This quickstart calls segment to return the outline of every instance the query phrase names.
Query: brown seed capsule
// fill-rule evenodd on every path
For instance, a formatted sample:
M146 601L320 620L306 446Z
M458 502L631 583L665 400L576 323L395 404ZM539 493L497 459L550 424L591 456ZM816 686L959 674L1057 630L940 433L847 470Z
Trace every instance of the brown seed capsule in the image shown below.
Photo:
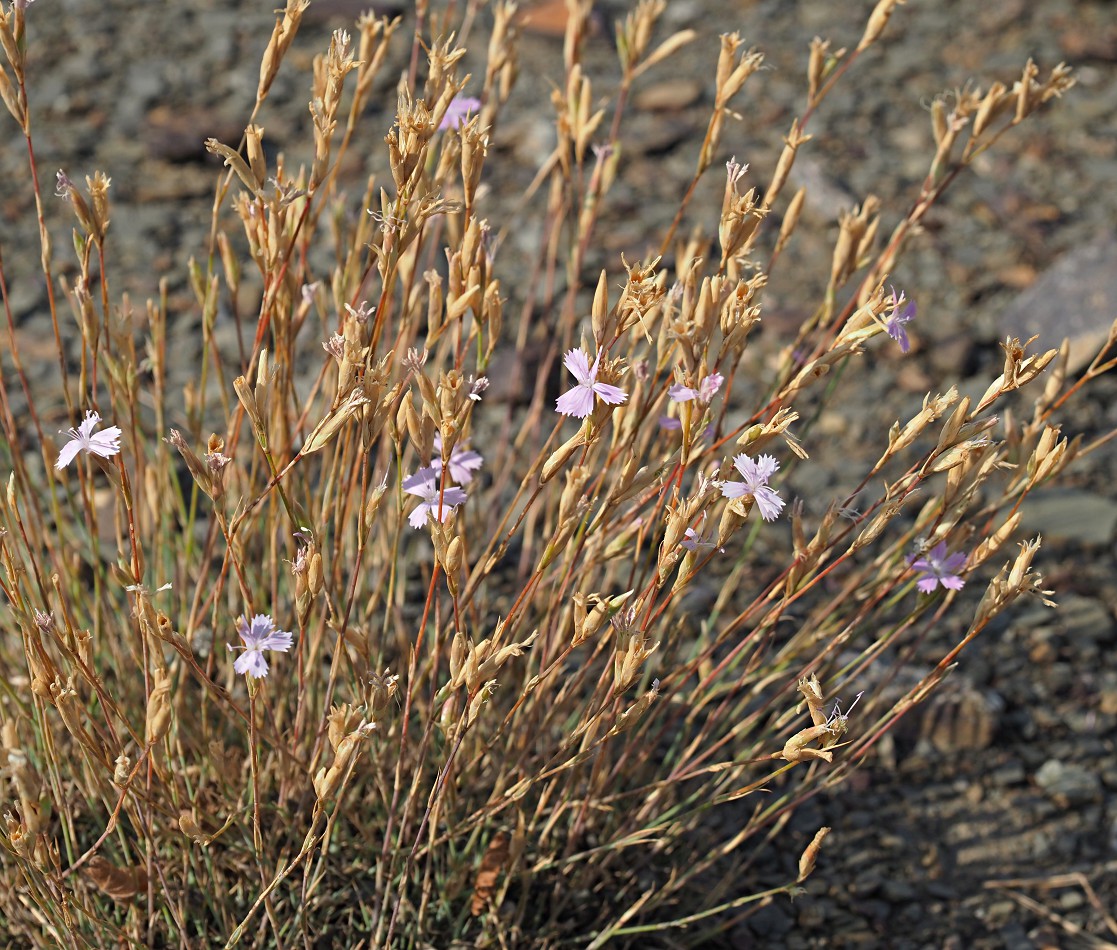
M810 875L813 870L823 842L832 829L825 826L819 829L810 843L804 851L799 860L797 882L801 883Z

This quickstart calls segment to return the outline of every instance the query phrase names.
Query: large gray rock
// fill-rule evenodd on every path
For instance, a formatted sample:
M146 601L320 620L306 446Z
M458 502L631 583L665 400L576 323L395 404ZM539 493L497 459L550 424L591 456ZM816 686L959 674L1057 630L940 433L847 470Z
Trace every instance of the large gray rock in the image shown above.
M1088 364L1106 339L1117 310L1117 237L1110 233L1091 243L1077 247L1062 256L1029 288L1018 295L1006 308L999 321L1003 335L1011 335L1024 340L1034 335L1039 335L1037 350L1059 346L1064 338L1070 341L1069 371L1076 372Z

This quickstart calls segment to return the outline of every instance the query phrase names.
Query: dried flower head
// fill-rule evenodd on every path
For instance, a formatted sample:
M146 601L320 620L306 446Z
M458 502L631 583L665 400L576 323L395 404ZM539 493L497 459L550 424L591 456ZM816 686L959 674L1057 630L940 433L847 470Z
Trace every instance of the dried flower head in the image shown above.
M74 192L74 185L72 181L62 169L56 172L56 187L55 196L64 200L70 200Z
M370 316L376 310L366 301L361 301L356 309L348 304L344 305L346 312L356 320L358 324L363 324L367 323Z
M207 445L207 450L204 455L206 465L211 474L215 476L220 476L226 466L230 464L232 460L230 456L224 454L225 443L223 439L215 434L210 435Z
M731 187L737 184L748 171L750 165L738 163L735 156L726 162L727 176L727 183Z
M483 393L487 390L490 384L489 380L486 376L482 376L475 378L471 375L469 378L469 399L473 401L480 401Z
M344 360L345 342L345 338L340 334L334 333L328 340L322 343L323 349L336 360L340 363Z
M425 349L409 348L402 362L404 368L409 372L417 375L420 374L428 359L428 351Z

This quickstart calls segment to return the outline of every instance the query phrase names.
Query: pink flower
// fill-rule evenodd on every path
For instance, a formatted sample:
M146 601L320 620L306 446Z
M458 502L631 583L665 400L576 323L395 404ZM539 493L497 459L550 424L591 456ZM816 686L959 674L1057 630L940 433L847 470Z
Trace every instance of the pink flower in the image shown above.
M724 380L723 375L716 373L712 373L704 378L697 389L687 387L681 384L674 384L668 391L668 397L677 402L684 402L696 399L703 404L708 404L718 391Z
M56 187L55 196L69 201L74 191L74 185L63 170L58 170L56 174Z
M106 458L119 454L121 429L115 426L109 427L100 432L94 433L93 429L102 420L97 412L87 411L85 419L77 429L70 428L67 433L71 439L61 448L55 467L59 471L68 466L79 452L83 451Z
M485 376L481 376L475 379L471 374L469 379L470 387L469 399L476 402L481 401L482 395L489 387L489 379Z
M899 344L902 352L906 354L910 351L910 341L904 326L916 317L916 305L914 301L907 302L907 306L900 310L906 299L902 291L898 294L892 287L891 314L885 322L885 328L889 336Z
M661 416L658 420L658 425L660 429L667 431L676 431L682 429L682 423L680 419L668 416ZM705 439L710 439L714 436L715 430L715 425L710 423L699 433L698 438Z
M679 542L683 548L696 553L704 548L715 549L724 554L724 549L716 546L716 533L706 531L706 512L702 512L698 531L693 527L688 527L685 532L684 539Z
M271 616L258 614L253 616L250 622L243 616L239 617L236 622L237 631L245 645L227 645L227 650L244 649L244 653L235 660L234 669L237 674L245 674L253 678L266 677L269 671L268 663L263 656L264 649L282 652L290 651L293 641L293 633L278 630Z
M556 409L559 413L585 419L593 409L595 394L608 404L615 405L622 403L627 399L627 393L615 386L596 381L601 355L600 350L591 368L588 363L588 355L579 348L570 350L564 358L564 365L579 382L576 386L559 397L556 402Z
M420 528L426 523L428 512L442 523L456 507L466 501L468 496L460 487L448 486L440 493L439 480L433 467L424 467L403 481L402 488L407 493L420 497L422 501L418 507L411 512L408 520L413 528Z
M767 486L768 479L779 469L779 462L771 455L762 455L755 461L745 454L740 454L734 460L734 465L743 478L744 482L724 481L719 485L722 495L728 498L752 496L764 521L772 521L777 518L785 505L784 501L775 490Z
M480 100L474 97L462 96L456 96L451 102L439 125L439 130L458 129L466 122L471 114L480 110L481 106Z
M921 556L913 556L909 561L912 568L923 572L923 576L917 581L917 588L924 593L931 593L941 584L944 588L959 590L964 586L964 582L957 573L964 567L968 556L962 551L946 555L946 541L940 541L931 551Z
M449 469L451 477L454 481L463 485L469 483L473 477L473 471L480 468L483 463L483 457L478 453L468 449L466 442L457 444L452 451L449 461ZM431 466L436 475L441 475L442 467L442 446L440 433L435 432L433 442L434 455L432 455Z

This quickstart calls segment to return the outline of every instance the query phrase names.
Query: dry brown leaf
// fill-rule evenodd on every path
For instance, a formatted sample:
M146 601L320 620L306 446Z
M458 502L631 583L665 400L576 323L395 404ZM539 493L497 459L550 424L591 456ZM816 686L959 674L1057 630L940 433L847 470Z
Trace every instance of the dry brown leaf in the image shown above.
M147 888L147 873L142 867L120 868L101 857L92 857L86 867L88 876L99 890L117 901L123 902L129 900Z
M509 835L503 831L496 834L489 844L476 875L471 904L471 913L477 917L486 910L495 890L498 877L504 869L508 860L509 844Z

